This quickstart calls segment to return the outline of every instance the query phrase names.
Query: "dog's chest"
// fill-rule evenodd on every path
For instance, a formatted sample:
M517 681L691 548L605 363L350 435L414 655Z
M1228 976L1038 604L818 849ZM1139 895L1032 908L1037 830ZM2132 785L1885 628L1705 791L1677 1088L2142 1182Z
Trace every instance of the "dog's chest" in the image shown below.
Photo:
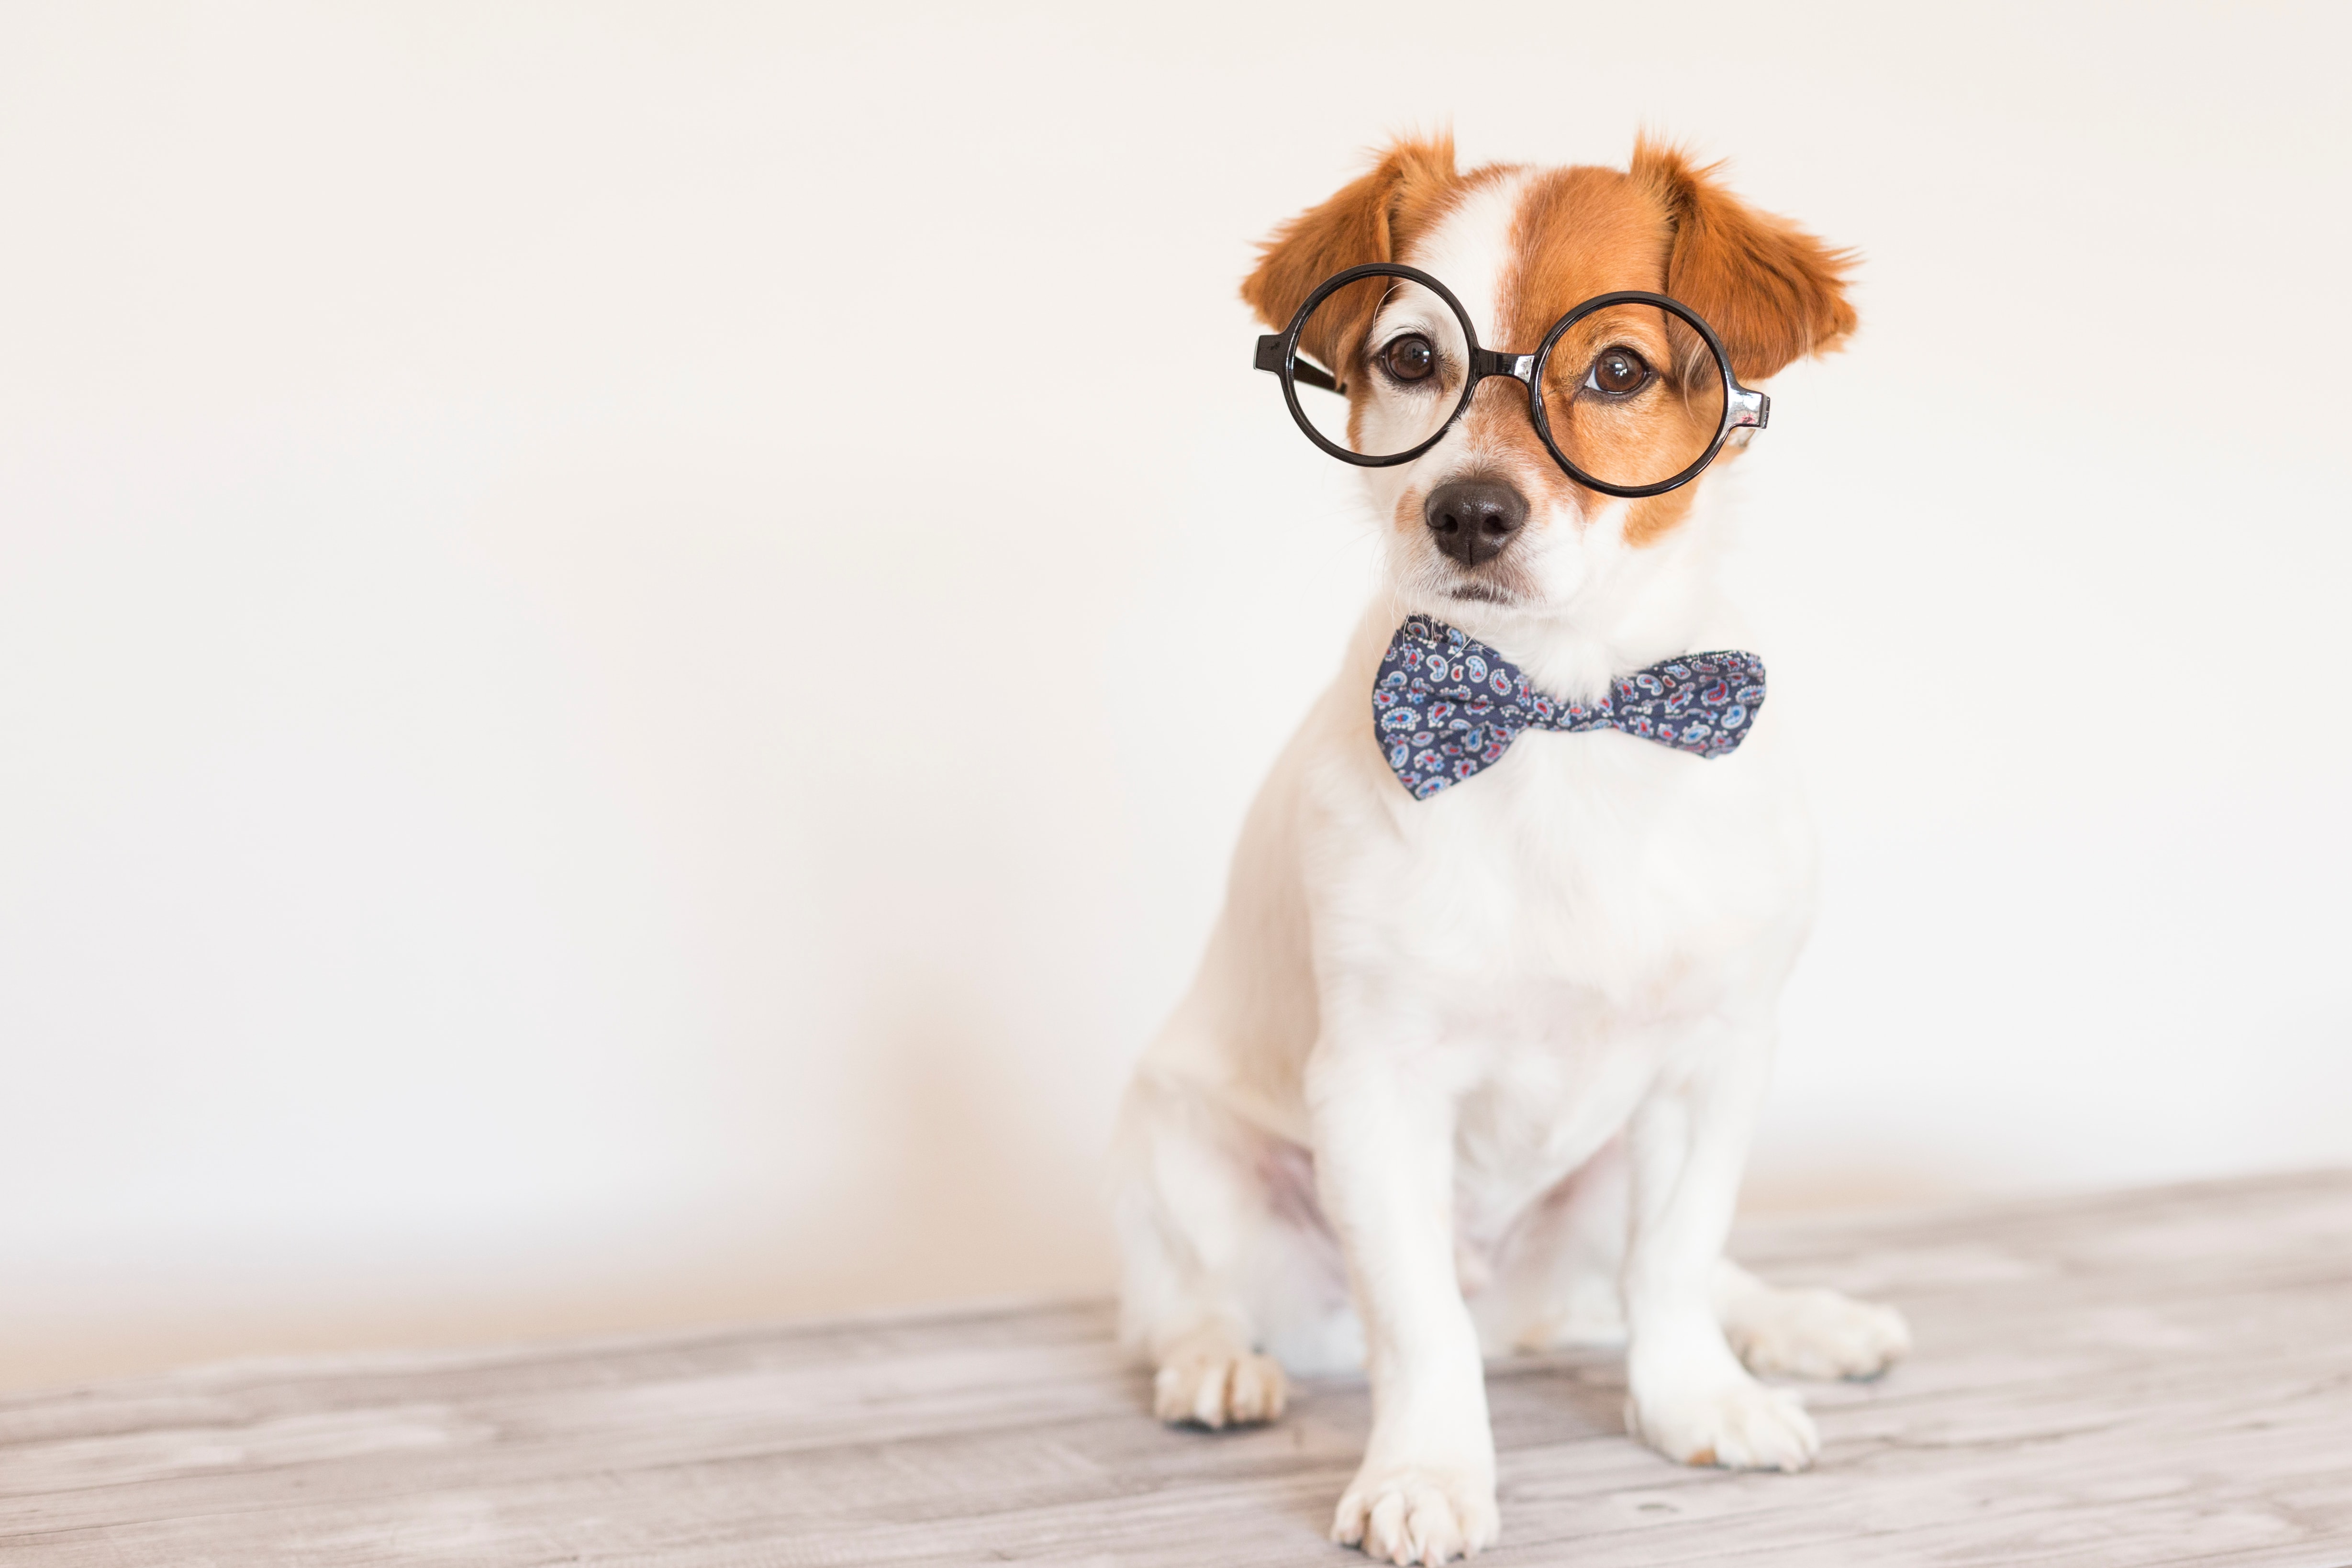
M1402 831L1351 861L1351 873L1321 913L1355 927L1317 948L1399 1009L1433 1026L1418 1049L1442 1051L1463 1094L1459 1179L1472 1229L1496 1225L1613 1135L1669 1058L1710 1038L1703 1023L1775 990L1810 915L1812 850L1801 810L1767 752L1708 761L1615 735L1525 736L1502 763L1397 817Z
M1705 1009L1741 971L1749 950L1792 941L1810 904L1811 846L1784 780L1764 748L1708 761L1621 735L1528 735L1501 763L1431 800L1402 808L1399 831L1362 856L1347 879L1344 918L1362 921L1370 952L1449 1016L1485 1020L1503 1034L1583 1032L1609 1019L1636 1030L1660 1018Z

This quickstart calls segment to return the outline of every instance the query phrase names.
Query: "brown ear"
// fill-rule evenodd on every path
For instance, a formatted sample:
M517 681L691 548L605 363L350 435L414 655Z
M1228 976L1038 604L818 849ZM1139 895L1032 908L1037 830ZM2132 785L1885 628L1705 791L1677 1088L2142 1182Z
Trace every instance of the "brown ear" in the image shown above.
M1857 259L1851 251L1834 250L1789 221L1745 205L1716 182L1720 164L1696 169L1679 151L1644 138L1635 144L1631 174L1664 205L1674 228L1665 292L1694 308L1722 336L1736 374L1742 382L1764 381L1795 359L1839 348L1856 325L1855 313L1844 296L1843 275Z
M1241 295L1270 329L1284 330L1310 291L1332 275L1353 266L1394 260L1416 212L1455 183L1454 152L1450 133L1423 141L1401 140L1389 148L1372 172L1346 186L1325 202L1283 225L1263 246L1258 267L1243 283ZM1360 332L1378 298L1379 291L1368 285L1318 310L1311 340L1302 340L1301 350L1328 366L1339 367L1341 344ZM1334 308L1344 303L1355 306L1351 312Z

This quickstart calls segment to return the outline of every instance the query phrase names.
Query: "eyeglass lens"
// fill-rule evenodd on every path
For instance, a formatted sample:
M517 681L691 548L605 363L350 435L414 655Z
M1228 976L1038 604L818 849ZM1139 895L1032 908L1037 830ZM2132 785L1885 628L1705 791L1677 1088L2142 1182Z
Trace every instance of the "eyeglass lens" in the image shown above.
M1469 351L1458 318L1437 295L1410 279L1375 275L1341 287L1318 306L1301 328L1298 354L1332 372L1345 396L1298 385L1298 405L1318 433L1334 444L1366 456L1392 456L1416 448L1439 432L1459 405L1468 371Z
M1636 489L1673 479L1706 455L1720 429L1725 400L1725 374L1706 340L1677 316L1658 307L1630 303L1602 308L1571 325L1553 346L1540 387L1546 418L1554 442L1579 469L1607 485Z

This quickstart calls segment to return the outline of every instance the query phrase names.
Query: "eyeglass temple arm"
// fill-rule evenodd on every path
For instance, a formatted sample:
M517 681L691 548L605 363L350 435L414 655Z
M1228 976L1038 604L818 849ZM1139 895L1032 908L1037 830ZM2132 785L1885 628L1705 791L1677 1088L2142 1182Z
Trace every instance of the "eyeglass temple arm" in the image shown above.
M1256 345L1255 369L1279 374L1283 368L1285 333L1259 336ZM1340 390L1336 378L1304 359L1293 359L1292 378L1297 383L1336 392Z

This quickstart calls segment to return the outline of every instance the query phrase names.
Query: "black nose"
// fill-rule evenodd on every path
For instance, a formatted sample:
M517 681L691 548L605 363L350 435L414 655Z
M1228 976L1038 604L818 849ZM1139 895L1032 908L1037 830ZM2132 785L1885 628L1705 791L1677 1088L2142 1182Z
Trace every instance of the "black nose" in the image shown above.
M1427 498L1423 516L1442 552L1466 566L1475 566L1496 556L1525 523L1528 508L1527 500L1510 486L1490 481L1455 481L1438 486Z

